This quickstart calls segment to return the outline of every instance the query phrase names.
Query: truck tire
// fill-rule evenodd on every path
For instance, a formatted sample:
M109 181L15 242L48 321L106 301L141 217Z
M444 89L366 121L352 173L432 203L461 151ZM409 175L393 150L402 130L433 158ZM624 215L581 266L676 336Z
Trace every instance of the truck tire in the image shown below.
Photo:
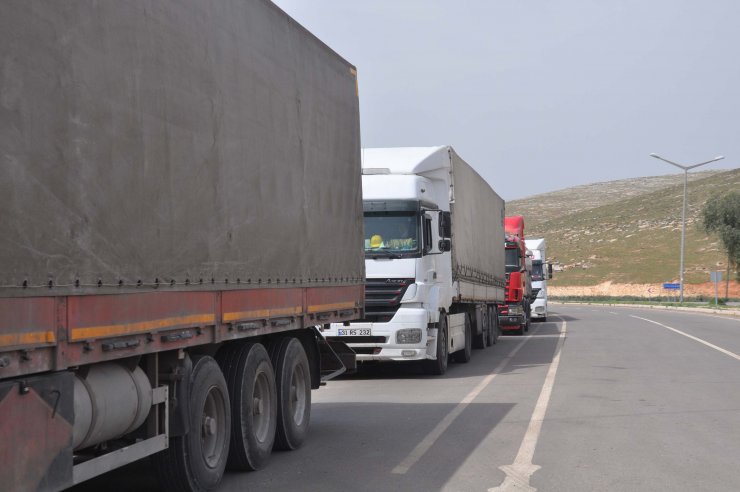
M494 306L493 308L489 308L489 325L490 331L489 342L489 346L497 343L500 333L498 322L497 310Z
M292 337L285 337L279 341L274 352L273 365L275 369L275 374L277 394L277 424L274 448L281 450L294 450L300 447L306 439L310 419L311 391L310 369L306 353L300 341Z
M482 313L483 320L482 325L482 329L480 334L476 334L473 340L473 348L478 349L484 349L491 344L488 342L490 334L489 323L487 313Z
M436 360L430 360L424 361L426 372L431 375L441 375L445 374L448 364L448 332L446 315L440 314L438 325L436 353Z
M514 334L518 336L520 336L524 335L524 329L526 322L525 323L519 324L517 329L513 331Z
M211 356L194 356L193 367L190 383L190 430L186 435L171 438L167 449L153 456L154 462L161 485L167 491L190 492L208 491L214 489L220 482L226 465L229 452L230 409L228 392L225 379L216 361Z
M453 353L453 357L455 362L462 363L466 363L470 361L472 354L472 325L470 317L467 313L465 316L465 342L463 350Z
M263 468L269 459L274 444L277 421L277 398L275 376L268 352L263 345L257 343L237 344L233 347L227 346L219 352L217 359L224 374L231 402L231 429L230 450L227 463L228 469L241 470L257 470Z

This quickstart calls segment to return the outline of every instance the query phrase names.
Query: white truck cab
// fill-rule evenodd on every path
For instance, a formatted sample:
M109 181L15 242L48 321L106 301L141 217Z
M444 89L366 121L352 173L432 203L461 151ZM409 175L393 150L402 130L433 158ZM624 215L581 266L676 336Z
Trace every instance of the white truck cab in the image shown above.
M526 247L532 254L532 295L535 299L531 307L531 318L546 321L548 315L547 292L547 280L552 278L552 264L546 262L546 242L544 238L526 239Z

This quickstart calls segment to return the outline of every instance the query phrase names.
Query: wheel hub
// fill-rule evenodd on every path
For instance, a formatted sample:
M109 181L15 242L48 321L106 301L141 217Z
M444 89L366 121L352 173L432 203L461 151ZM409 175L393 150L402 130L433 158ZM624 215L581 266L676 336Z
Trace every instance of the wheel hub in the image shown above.
M217 424L216 419L209 416L204 416L203 421L203 429L204 435L208 436L212 436L216 434L217 428Z
M263 399L261 398L255 397L253 400L253 415L262 415L264 411L263 404Z

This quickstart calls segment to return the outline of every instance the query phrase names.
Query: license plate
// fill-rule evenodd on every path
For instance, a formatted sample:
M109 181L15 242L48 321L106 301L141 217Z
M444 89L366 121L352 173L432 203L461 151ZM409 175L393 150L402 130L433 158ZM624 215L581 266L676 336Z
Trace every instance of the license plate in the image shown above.
M338 331L338 336L371 336L371 328L355 329L340 328Z

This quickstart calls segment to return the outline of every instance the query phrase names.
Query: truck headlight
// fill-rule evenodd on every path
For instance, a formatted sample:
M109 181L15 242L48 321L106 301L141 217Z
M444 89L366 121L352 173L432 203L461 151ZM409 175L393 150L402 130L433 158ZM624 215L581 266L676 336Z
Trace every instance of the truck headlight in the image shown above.
M396 340L398 344L417 344L421 342L422 334L421 329L415 328L411 329L401 329L397 331L396 336Z
M512 315L519 315L523 314L523 309L521 305L509 305L509 314Z
M536 297L541 299L545 297L545 290L541 288Z

